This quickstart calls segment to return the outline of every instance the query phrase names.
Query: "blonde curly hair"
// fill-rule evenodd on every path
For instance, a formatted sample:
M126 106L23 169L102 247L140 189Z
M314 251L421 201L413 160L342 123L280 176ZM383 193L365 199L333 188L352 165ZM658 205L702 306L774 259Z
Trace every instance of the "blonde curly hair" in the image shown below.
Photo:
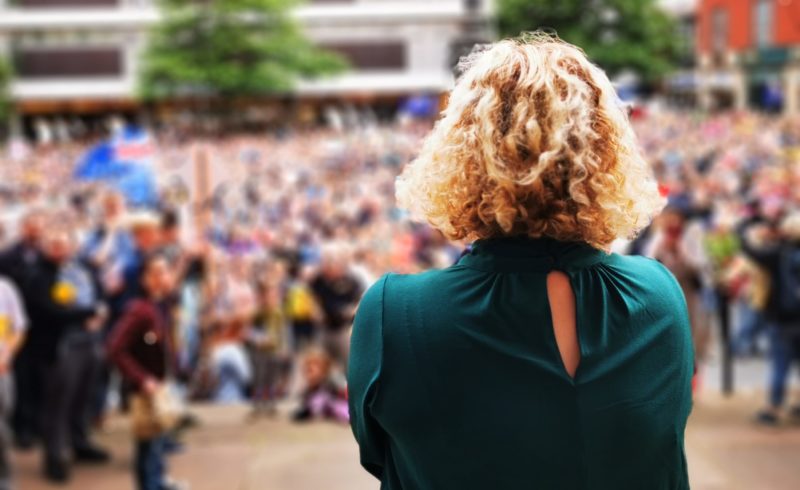
M397 202L454 240L523 235L586 243L598 249L608 249L615 238L635 236L665 205L650 167L644 160L624 110L604 72L589 62L583 50L551 36L538 33L518 39L506 40L482 48L461 61L462 74L450 95L448 106L423 145L420 155L404 169L397 181Z

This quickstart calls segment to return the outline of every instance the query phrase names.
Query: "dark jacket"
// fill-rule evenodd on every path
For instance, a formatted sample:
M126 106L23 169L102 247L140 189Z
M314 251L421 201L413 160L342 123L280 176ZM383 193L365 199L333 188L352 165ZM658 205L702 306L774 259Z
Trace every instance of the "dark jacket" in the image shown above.
M767 319L781 324L796 321L796 318L788 318L781 308L780 301L780 293L782 288L780 271L781 265L781 257L785 256L791 249L797 249L799 245L786 241L782 241L763 247L754 247L749 243L746 235L748 230L752 226L763 223L762 218L754 217L746 220L739 225L737 229L743 253L763 268L769 276L770 280L769 292L766 305L763 312Z
M338 331L349 326L352 321L351 310L353 306L357 304L363 292L361 286L354 277L347 275L332 280L320 274L310 285L324 314L325 328L330 331Z
M31 349L32 353L43 360L49 362L55 359L58 346L65 333L72 329L82 329L86 321L97 313L97 309L94 305L90 307L60 304L56 300L54 296L54 289L60 278L60 266L46 259L42 258L35 267L28 271L28 276L21 288L23 294L26 310L29 316L30 326L26 343L26 348Z
M36 247L22 241L20 241L0 252L0 275L10 278L19 290L23 287L29 276L30 272L34 271L42 259L41 254Z
M126 382L136 390L140 390L147 379L164 380L172 367L174 356L169 334L169 316L166 308L151 300L137 299L130 303L112 331L108 345L109 356L114 364L118 367Z

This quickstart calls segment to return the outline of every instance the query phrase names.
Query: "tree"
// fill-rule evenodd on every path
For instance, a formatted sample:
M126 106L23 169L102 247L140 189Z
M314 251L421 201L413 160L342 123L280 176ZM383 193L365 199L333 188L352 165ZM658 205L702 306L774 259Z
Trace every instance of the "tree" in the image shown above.
M229 98L257 96L284 92L292 89L298 79L315 77L337 72L346 66L343 60L336 55L319 49L306 39L290 12L298 0L160 0L163 20L151 31L140 75L140 95L147 100L180 97Z
M5 127L7 122L11 115L13 107L10 92L10 84L12 76L12 71L10 63L4 58L0 57L0 131Z
M500 33L506 36L516 36L525 31L540 29L555 31L560 38L583 48L591 59L613 76L630 69L649 82L656 80L670 71L679 55L679 42L674 20L658 6L656 0L499 0L498 26Z

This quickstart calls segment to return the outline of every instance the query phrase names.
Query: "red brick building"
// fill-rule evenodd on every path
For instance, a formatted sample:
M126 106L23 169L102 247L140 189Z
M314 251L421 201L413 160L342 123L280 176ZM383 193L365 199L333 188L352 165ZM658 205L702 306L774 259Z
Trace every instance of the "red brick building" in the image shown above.
M697 10L697 46L699 66L698 83L701 103L707 107L738 108L753 106L768 110L800 113L800 0L699 0Z

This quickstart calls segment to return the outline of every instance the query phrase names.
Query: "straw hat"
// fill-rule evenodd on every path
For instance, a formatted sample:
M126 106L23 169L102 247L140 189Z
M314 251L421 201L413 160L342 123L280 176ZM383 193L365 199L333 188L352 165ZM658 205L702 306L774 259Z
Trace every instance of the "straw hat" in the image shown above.
M126 227L132 231L149 228L156 228L160 227L160 220L158 215L150 211L137 211L129 213L125 220Z

